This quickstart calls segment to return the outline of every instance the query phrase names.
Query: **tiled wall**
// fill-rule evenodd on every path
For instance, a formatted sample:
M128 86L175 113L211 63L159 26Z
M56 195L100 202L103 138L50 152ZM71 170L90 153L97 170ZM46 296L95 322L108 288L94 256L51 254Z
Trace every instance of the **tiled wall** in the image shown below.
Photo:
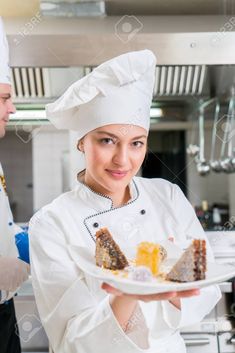
M11 203L15 205L12 209L15 215L15 220L19 222L25 222L33 215L33 191L32 187L33 182L32 169L32 146L31 139L25 144L27 134L22 131L23 140L16 134L15 131L8 131L5 137L0 140L0 158L4 171L6 179L9 198Z
M69 148L69 135L67 131L62 131L49 127L44 126L33 139L33 178L34 182L33 199L34 211L36 211L44 205L49 203L69 187L65 187L65 182L68 178L63 174L67 172L66 171L68 165L67 160L67 156Z

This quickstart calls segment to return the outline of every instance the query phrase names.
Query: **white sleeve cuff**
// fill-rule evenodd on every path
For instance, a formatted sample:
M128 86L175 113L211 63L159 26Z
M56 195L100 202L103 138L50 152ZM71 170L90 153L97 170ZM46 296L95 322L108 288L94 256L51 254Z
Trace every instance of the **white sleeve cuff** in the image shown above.
M10 293L4 290L1 290L1 299L0 304L2 304L6 301L10 299L8 298L9 294L7 293Z
M113 313L109 300L109 296L106 296L98 305L95 309L89 309L81 315L70 321L67 326L63 348L67 352L74 352L73 348L81 353L92 352L101 353L111 351L114 353L126 352L124 353L142 353L147 351L138 347L125 333Z
M161 304L162 304L163 314L163 318L164 320L170 328L175 329L176 329L179 327L182 315L182 313L180 309L176 308L173 304L168 301L162 301ZM182 299L181 301L181 306L182 304Z
M178 309L173 305L167 301L162 301L163 315L165 321L170 328L174 329L178 329L195 324L201 321L206 315L210 313L217 303L221 298L221 292L218 286L216 284L215 286L211 286L201 289L201 295L197 296L186 298L181 299L181 310Z

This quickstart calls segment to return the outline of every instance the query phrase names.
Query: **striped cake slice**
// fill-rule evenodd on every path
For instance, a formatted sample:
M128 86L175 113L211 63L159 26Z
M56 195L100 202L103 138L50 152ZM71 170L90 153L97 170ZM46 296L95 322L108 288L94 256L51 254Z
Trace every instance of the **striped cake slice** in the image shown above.
M201 239L194 239L192 243L185 251L167 275L166 279L169 280L179 282L188 282L201 280L205 279L207 267L206 258L206 241Z
M95 255L96 261L96 265L103 268L113 270L119 270L123 269L127 266L129 265L129 264L125 256L118 245L114 240L110 232L109 232L107 228L103 228L96 232L96 250Z

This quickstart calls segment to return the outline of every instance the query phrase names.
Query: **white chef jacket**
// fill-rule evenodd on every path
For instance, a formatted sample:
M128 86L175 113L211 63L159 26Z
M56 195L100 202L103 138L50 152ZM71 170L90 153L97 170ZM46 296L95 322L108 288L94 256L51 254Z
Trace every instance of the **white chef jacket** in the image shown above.
M12 213L10 207L5 185L5 180L3 170L0 162L0 256L18 257L19 256L17 248L15 242L15 235L23 231L22 229L14 223ZM1 301L9 300L14 294L10 292L1 291Z
M92 191L88 186L79 181L75 189L62 195L36 213L30 223L29 232L32 276L35 295L41 319L53 349L54 353L136 353L140 352L157 353L186 353L184 342L179 333L180 328L199 322L205 315L209 313L219 300L221 294L218 286L212 286L202 289L200 296L181 299L181 311L167 301L158 301L147 303L139 302L149 330L148 336L149 348L143 349L131 339L120 326L113 313L109 301L109 295L100 288L100 282L83 272L75 262L70 255L69 248L76 246L85 246L95 255L95 232L102 227L107 227L116 241L124 252L129 251L142 241L160 242L166 240L170 236L174 236L177 244L183 249L187 247L193 238L205 238L205 234L191 206L178 186L162 179L147 179L140 177L134 177L130 184L131 200L126 204L120 207L113 207L112 200L108 197ZM207 241L208 255L211 261L213 257Z

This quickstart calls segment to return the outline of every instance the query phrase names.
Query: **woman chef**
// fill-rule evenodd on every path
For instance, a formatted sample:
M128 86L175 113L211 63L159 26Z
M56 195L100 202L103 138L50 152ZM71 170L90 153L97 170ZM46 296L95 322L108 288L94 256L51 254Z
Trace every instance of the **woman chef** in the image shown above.
M21 228L14 223L7 194L5 180L1 164L0 162L0 353L19 353L21 350L19 337L17 329L14 305L12 298L16 290L28 277L29 269L29 265L23 261L28 261L28 249L27 234L23 232ZM1 18L0 19L0 138L4 137L6 125L9 119L9 114L15 112L15 108L11 100L11 93L10 70L8 64L8 46Z
M102 64L91 73L72 85L59 100L47 106L47 114L52 123L59 128L67 128L78 132L78 148L84 154L86 167L78 176L78 183L74 190L64 194L42 209L31 219L30 228L31 259L33 282L38 309L54 353L135 353L139 352L160 353L185 353L185 345L179 333L180 328L200 321L216 305L221 295L217 286L206 287L200 293L196 290L147 296L135 295L126 295L105 284L101 289L99 281L85 273L79 268L79 259L72 259L70 249L79 246L87 247L91 253L95 255L95 233L99 228L107 227L124 252L144 240L158 242L166 240L170 235L174 235L176 243L184 249L193 237L204 238L204 233L194 213L193 209L177 185L161 179L146 179L135 176L145 158L150 120L150 110L156 61L152 51L143 50L122 55Z

